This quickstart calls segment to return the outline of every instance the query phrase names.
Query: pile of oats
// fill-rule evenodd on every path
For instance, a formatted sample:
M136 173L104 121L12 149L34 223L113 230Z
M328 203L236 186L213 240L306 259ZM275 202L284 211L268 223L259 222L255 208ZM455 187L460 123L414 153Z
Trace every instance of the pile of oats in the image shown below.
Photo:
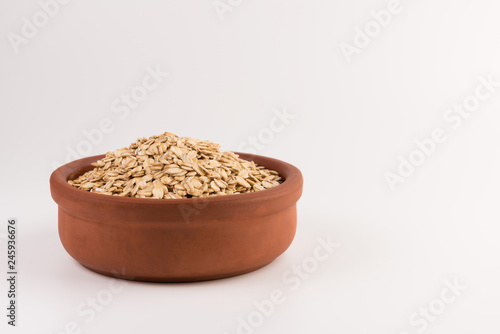
M201 197L255 192L275 187L283 182L278 172L267 169L252 162L241 159L234 153L221 151L220 145L207 141L202 141L187 137L182 137L169 133L159 135L148 138L140 138L128 147L120 149L107 153L105 158L91 165L95 168L73 180L67 182L76 188L100 194L128 197L167 199Z

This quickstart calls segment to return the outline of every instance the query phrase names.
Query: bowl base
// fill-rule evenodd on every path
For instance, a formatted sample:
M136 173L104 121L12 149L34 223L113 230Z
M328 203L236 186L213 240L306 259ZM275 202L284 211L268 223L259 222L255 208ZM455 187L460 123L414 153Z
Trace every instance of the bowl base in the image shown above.
M232 277L241 275L255 271L260 269L275 261L274 260L263 265L258 266L240 271L202 276L173 277L158 277L138 276L134 276L124 275L117 272L111 272L93 269L80 263L83 267L91 271L105 276L131 281L149 282L164 283L181 283L196 282L214 280Z

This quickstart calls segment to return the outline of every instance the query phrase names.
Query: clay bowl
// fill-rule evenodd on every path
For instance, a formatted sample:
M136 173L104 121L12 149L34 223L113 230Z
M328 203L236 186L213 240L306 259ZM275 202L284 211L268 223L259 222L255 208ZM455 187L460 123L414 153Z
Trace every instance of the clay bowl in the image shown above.
M303 180L301 173L297 168L287 163L267 157L238 153L243 159L251 160L270 169L277 170L285 180L280 186L259 192L198 199L158 199L128 198L90 193L71 186L66 182L92 169L91 163L101 159L104 155L95 156L73 161L55 170L50 177L51 194L58 207L58 223L60 239L67 252L82 265L95 272L110 276L132 280L162 282L183 282L215 279L248 273L269 264L286 250L293 240L296 229L296 203L301 196Z

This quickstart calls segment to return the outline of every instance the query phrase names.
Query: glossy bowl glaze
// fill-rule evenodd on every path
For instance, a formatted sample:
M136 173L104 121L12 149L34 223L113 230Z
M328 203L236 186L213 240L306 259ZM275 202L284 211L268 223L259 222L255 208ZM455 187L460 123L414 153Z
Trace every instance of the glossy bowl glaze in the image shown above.
M81 264L91 270L104 275L133 280L163 282L187 282L222 278L247 273L269 264L288 248L295 236L297 217L296 204L301 195L303 181L301 173L297 168L287 163L267 157L238 153L242 159L251 160L270 169L277 170L285 180L280 186L259 192L197 199L152 199L109 196L87 192L73 187L66 182L92 169L91 163L101 159L104 155L89 157L71 162L55 170L50 177L51 196L58 205L58 222L60 239L67 252Z

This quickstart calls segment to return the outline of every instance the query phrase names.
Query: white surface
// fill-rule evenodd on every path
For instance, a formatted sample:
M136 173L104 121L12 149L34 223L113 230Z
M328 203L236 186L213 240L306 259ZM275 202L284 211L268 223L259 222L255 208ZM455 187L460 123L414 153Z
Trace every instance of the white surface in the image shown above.
M500 78L499 1L401 0L402 10L349 64L340 49L341 42L353 42L356 27L364 28L371 20L370 11L387 8L389 1L243 1L220 20L210 1L71 1L16 53L6 37L9 32L20 33L23 16L30 17L40 9L36 1L1 1L0 12L0 96L2 153L1 232L5 232L6 217L17 216L20 226L19 326L14 330L1 321L1 333L60 333L68 323L75 322L82 333L128 333L149 332L180 333L237 333L238 317L247 318L255 309L252 303L268 298L274 289L283 291L286 299L254 333L418 333L424 326L409 324L409 318L421 308L438 305L447 279L468 286L424 332L429 333L497 333L500 329L499 211L500 187L499 123L500 91L496 91L456 130L441 118L447 109L474 93L480 75ZM85 270L69 257L61 246L57 233L57 207L49 195L48 181L54 161L64 163L67 146L74 148L86 139L81 131L98 127L103 118L111 119L115 127L90 154L96 154L127 145L137 138L167 131L222 143L225 149L236 150L248 137L257 135L272 122L274 108L284 108L297 116L258 153L291 162L302 170L305 178L304 196L299 203L298 233L290 249L267 268L240 277L194 284L162 284L128 283L90 323L76 312L77 306L107 289L110 279ZM413 141L429 137L435 127L445 127L449 138L392 193L383 175L397 168L399 154L407 157L416 147ZM148 66L158 66L171 74L123 121L111 109L112 102L141 82ZM282 276L290 267L312 256L318 237L330 237L341 246L294 292ZM6 281L0 280L0 304L6 304ZM1 265L5 273L5 245L1 245Z

